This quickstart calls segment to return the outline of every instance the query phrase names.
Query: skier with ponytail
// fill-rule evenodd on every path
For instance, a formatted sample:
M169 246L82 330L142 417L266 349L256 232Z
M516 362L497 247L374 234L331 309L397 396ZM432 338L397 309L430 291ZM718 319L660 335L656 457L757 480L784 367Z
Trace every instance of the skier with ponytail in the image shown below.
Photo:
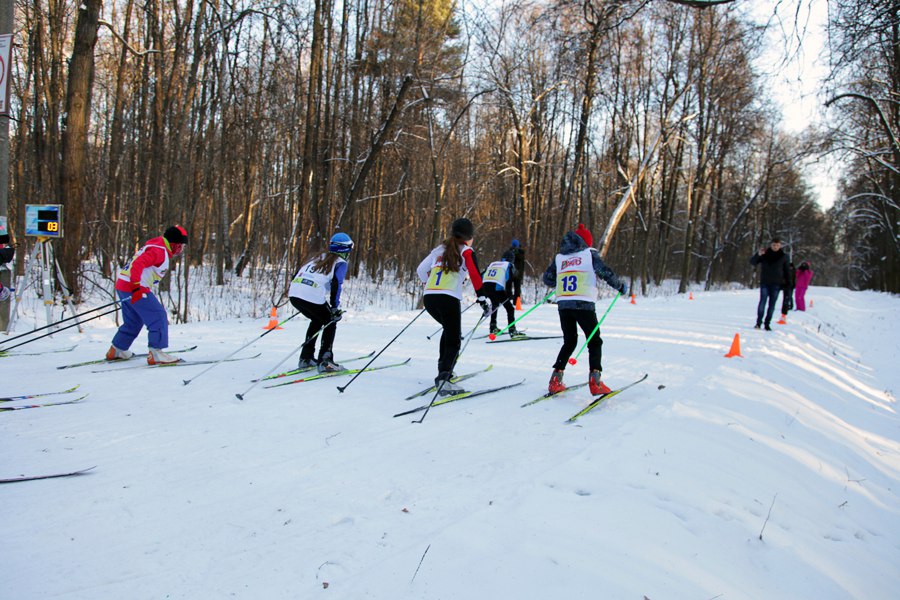
M417 267L417 274L425 285L424 306L428 313L443 327L438 364L438 374L434 381L443 396L464 392L462 388L451 381L453 368L461 346L461 311L462 285L466 277L470 279L486 317L491 312L490 304L481 292L482 281L473 250L471 246L474 235L474 226L468 218L457 218L451 225L449 237L427 255Z
M321 253L304 264L291 282L288 293L291 304L311 321L305 335L307 341L302 347L298 364L300 369L316 367L319 373L340 371L345 369L334 361L333 346L336 334L337 322L341 320L343 312L340 308L341 293L348 266L347 259L353 247L353 240L346 233L337 233L330 238L327 252ZM318 359L315 359L315 339L318 333L320 340Z

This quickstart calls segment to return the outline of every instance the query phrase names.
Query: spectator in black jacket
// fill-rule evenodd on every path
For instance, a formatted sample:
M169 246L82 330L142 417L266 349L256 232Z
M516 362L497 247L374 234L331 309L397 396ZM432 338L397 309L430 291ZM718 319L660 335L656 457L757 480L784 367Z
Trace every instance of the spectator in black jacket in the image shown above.
M790 278L788 257L782 249L781 239L774 237L771 242L769 248L761 247L759 251L750 258L750 263L755 266L761 264L760 283L760 298L757 310L757 318L755 328L759 329L763 324L763 319L765 314L764 326L767 331L771 331L770 325L779 293L782 288L789 284ZM768 310L765 309L768 302Z

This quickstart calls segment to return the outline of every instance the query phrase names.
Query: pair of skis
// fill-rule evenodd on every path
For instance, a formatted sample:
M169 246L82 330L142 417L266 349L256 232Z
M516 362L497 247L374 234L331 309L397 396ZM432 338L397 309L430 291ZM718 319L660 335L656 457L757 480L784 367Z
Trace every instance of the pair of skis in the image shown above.
M627 385L598 396L594 396L593 400L586 406L565 421L567 423L573 423L586 414L594 409L606 400L642 382L648 378L648 374L644 374L641 378ZM526 407L571 391L587 386L587 382L569 387L562 391L554 393L547 393L535 399L525 403L520 407Z
M108 360L104 358L86 361L59 366L56 369L67 369L100 364L114 364L127 362L127 360ZM198 346L193 346L169 352L171 354L189 352L195 350ZM131 356L134 358L146 357L148 353L138 353Z
M404 361L396 363L374 367L370 367L363 369L343 369L338 371L318 373L298 379L265 386L265 389L279 387L333 377L387 369L406 365L412 360L409 358Z
M57 395L61 395L75 392L81 384L79 384L68 389L60 391L35 394L29 394L14 396L0 397L0 403L13 402ZM88 393L82 396L73 400L20 406L9 407L5 406L0 407L0 412L6 412L27 409L78 403L87 397Z

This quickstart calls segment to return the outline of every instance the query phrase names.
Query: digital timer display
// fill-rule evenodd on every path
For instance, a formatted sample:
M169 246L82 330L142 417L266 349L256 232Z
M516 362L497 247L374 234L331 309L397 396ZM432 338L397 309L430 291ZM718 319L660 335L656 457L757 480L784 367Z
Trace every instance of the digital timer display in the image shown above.
M25 226L25 235L30 236L52 238L58 238L62 237L62 205L26 205Z

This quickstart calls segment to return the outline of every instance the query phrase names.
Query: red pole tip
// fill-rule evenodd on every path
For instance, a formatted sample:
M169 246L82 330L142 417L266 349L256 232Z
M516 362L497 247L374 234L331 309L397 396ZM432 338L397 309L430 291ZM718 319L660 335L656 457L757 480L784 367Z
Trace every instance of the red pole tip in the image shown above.
M574 358L570 358L568 362L570 363L568 364L575 365L577 362L578 361Z
M492 333L488 336L491 341L492 341L496 339L496 334Z

